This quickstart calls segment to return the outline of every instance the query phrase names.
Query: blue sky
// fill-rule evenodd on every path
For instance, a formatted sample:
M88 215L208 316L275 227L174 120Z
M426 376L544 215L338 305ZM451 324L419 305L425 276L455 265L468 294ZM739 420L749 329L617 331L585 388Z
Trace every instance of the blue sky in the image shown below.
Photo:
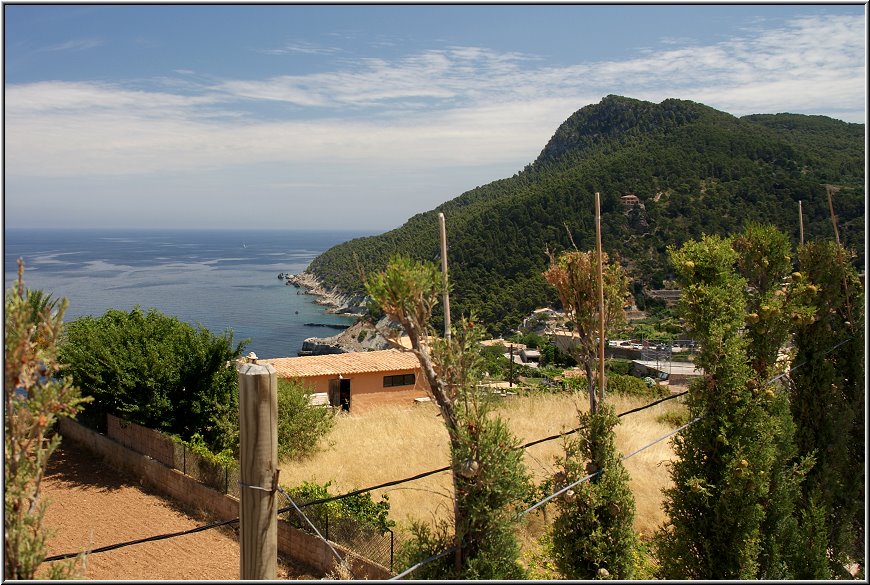
M657 102L670 97L697 101L736 115L785 112L826 115L851 122L866 122L866 14L864 5L133 5L8 5L4 5L5 226L15 227L353 228L385 231L478 185L512 175L534 160L560 124L575 111L612 93Z

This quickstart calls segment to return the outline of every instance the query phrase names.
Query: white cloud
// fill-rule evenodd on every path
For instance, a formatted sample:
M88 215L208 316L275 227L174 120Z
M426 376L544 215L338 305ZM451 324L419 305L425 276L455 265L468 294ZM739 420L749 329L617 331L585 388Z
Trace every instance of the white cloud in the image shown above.
M46 52L71 51L78 51L91 49L102 45L105 43L101 39L89 38L85 38L83 39L77 39L54 45L44 47L38 50Z
M487 176L487 169L520 168L534 159L560 123L577 109L612 93L656 101L670 97L695 100L734 114L788 111L831 115L852 121L864 122L866 70L863 17L818 17L793 20L787 26L708 45L668 44L664 50L642 52L634 59L580 63L565 67L541 66L533 56L498 52L480 47L455 47L426 51L395 60L363 59L335 71L247 80L198 78L183 70L184 80L159 79L150 91L106 83L49 81L5 86L6 174L11 177L117 177L172 173L226 174L256 165L293 165L297 175L292 178L262 177L262 184L324 185L324 176L306 176L306 168L326 166L345 176L368 169L381 174L366 188L373 189L405 173L433 176L445 169L465 169L464 175ZM257 110L264 102L272 106L268 117ZM316 50L302 45L288 45L285 50ZM459 192L438 193L444 200Z
M266 49L259 52L272 55L300 54L309 55L327 55L340 53L341 49L334 47L326 47L302 41L289 43L279 48L273 49Z

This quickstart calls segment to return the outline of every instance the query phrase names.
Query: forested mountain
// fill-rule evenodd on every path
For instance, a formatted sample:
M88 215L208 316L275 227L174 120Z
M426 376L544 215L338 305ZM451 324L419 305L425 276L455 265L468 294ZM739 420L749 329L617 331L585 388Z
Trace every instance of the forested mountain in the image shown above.
M594 192L601 192L603 246L608 253L619 258L634 279L635 295L645 287L659 287L672 276L665 249L705 234L725 234L742 229L747 219L775 224L798 242L798 200L803 202L805 239L833 238L825 185L835 185L834 205L842 241L857 252L856 265L864 270L864 124L851 124L824 117L784 114L737 117L691 101L669 99L658 104L610 95L597 104L583 107L563 123L535 161L513 176L475 188L426 213L415 215L399 228L377 236L356 239L334 247L316 258L307 269L327 285L351 294L363 291L358 267L367 272L382 269L390 256L398 253L435 261L439 259L437 212L446 214L452 287L451 310L458 315L474 309L495 334L515 327L531 309L556 302L555 294L540 275L547 265L547 249L558 252L570 246L568 229L579 250L595 249ZM625 194L635 194L640 203L632 205L621 200Z

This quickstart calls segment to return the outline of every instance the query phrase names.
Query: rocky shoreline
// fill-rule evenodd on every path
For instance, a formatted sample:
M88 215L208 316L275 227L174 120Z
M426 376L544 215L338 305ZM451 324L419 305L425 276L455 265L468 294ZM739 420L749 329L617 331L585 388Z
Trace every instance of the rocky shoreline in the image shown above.
M364 314L363 308L364 298L360 296L344 295L336 289L328 290L316 276L308 272L303 272L295 275L289 274L285 276L285 283L303 290L305 294L317 297L315 304L329 307L326 311L327 313L360 316Z
M316 337L306 338L298 355L302 356L321 355L381 349L385 341L364 325L363 320L359 319L356 323L352 324L336 335L324 338ZM296 275L288 274L284 276L285 284L292 285L305 294L316 297L314 303L326 307L327 313L361 317L365 315L364 307L365 297L341 294L337 289L327 290L316 276L307 271ZM321 326L338 328L341 326L329 325Z

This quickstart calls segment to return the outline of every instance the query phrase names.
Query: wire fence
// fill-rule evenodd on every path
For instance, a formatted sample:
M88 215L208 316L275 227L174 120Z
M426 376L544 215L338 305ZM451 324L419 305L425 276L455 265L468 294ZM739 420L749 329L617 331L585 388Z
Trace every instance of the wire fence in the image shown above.
M228 465L215 462L201 455L184 443L179 442L160 432L119 418L107 413L106 418L107 433L110 438L130 449L159 461L167 466L178 470L205 485L224 494L240 497L238 482L240 478L238 462Z
M217 491L240 498L240 490L239 486L240 476L240 470L237 462L233 465L220 464L205 458L184 444L174 442L174 454L173 467L203 484Z
M306 506L305 514L308 523L292 510L288 510L284 518L292 527L314 534L319 533L327 540L341 545L350 550L393 571L395 552L400 544L400 538L390 529L382 532L373 524L351 517L335 515L324 505Z

